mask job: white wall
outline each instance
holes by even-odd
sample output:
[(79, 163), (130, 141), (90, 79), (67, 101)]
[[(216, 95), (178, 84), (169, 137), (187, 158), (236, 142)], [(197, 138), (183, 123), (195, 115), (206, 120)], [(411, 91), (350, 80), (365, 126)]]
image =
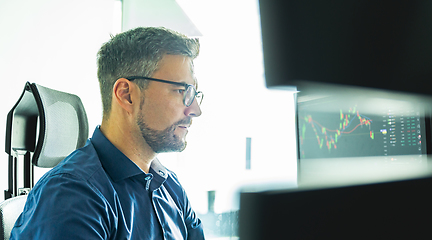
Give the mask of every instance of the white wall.
[(96, 54), (102, 43), (108, 41), (110, 33), (114, 33), (113, 26), (114, 0), (19, 0), (15, 1), (5, 0), (0, 0), (0, 75), (1, 79), (0, 112), (0, 201), (4, 199), (3, 191), (7, 189), (7, 155), (4, 150), (6, 119), (7, 114), (14, 105), (22, 92), (26, 81), (37, 83), (50, 88), (75, 94), (81, 98), (88, 115), (90, 134), (92, 133), (95, 126), (100, 123), (102, 113), (99, 90), (96, 73)]

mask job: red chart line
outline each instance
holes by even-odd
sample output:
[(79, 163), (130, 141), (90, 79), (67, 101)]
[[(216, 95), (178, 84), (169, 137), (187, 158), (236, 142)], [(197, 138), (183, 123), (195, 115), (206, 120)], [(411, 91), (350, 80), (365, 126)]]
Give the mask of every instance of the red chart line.
[[(339, 131), (342, 133), (347, 134), (348, 134), (352, 133), (356, 128), (362, 125), (365, 125), (361, 123), (358, 124), (358, 125), (348, 132)], [(324, 128), (326, 127), (324, 127), (319, 123), (314, 120), (311, 120), (315, 123), (322, 128)], [(326, 128), (326, 131), (332, 132), (336, 132), (339, 130), (334, 130), (328, 129)]]

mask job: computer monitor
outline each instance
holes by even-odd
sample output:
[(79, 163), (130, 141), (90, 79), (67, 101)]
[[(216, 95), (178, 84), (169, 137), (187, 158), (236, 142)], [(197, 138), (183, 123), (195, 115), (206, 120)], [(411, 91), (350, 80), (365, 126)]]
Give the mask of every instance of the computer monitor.
[[(267, 87), (284, 89), (293, 86), (317, 104), (299, 106), (298, 117), (302, 116), (305, 123), (298, 121), (298, 146), (302, 145), (298, 153), (299, 179), (300, 189), (294, 189), (253, 192), (243, 191), (240, 197), (239, 231), (241, 240), (272, 239), (419, 239), (429, 236), (432, 194), (428, 193), (432, 185), (432, 179), (427, 169), (427, 155), (430, 151), (430, 131), (428, 107), (432, 93), (429, 83), (432, 75), (432, 34), (431, 1), (352, 0), (328, 1), (295, 1), (263, 0), (259, 2), (261, 21), (265, 74)], [(368, 88), (365, 94), (355, 94), (351, 91), (344, 90), (341, 86)], [(382, 115), (388, 100), (408, 107), (396, 108), (399, 104), (391, 104), (389, 115)], [(333, 109), (327, 113), (319, 114), (322, 107)], [(338, 96), (343, 95), (340, 99), (325, 99), (330, 95)], [(421, 95), (426, 99), (409, 96), (402, 93)], [(408, 140), (408, 120), (411, 127)], [(387, 91), (399, 94), (388, 96)], [(402, 123), (406, 129), (402, 134)], [(386, 91), (381, 93), (372, 89)], [(310, 95), (308, 91), (318, 92)], [(400, 119), (402, 113), (407, 115)]]
[(287, 86), (296, 86), (300, 91), (317, 83), (329, 83), (348, 86), (357, 86), (430, 95), (432, 95), (432, 88), (429, 87), (432, 74), (432, 30), (432, 19), (430, 15), (432, 8), (432, 2), (421, 0), (402, 1), (384, 0), (336, 0), (332, 1), (312, 0), (307, 1), (291, 0), (263, 0), (259, 2), (262, 33), (264, 63), (267, 87), (276, 88), (283, 88)]
[(432, 209), (431, 204), (432, 196), (429, 192), (432, 185), (432, 178), (427, 177), (407, 180), (351, 186), (311, 189), (297, 189), (255, 192), (243, 192), (240, 197), (239, 228), (239, 235), (242, 240), (280, 239), (416, 239), (426, 239), (431, 237), (430, 229)]
[(337, 185), (378, 181), (385, 181), (420, 176), (428, 172), (428, 148), (430, 136), (430, 125), (428, 109), (422, 104), (416, 100), (410, 101), (405, 95), (386, 93), (384, 98), (382, 92), (367, 90), (360, 91), (347, 88), (343, 88), (338, 92), (314, 94), (297, 92), (297, 128), (298, 156), (298, 174), (299, 184), (337, 184)]

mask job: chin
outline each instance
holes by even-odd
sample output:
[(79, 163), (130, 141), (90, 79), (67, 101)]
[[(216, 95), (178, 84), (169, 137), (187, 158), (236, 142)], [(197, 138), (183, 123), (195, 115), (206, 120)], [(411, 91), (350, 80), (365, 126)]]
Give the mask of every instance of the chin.
[(187, 145), (187, 141), (184, 141), (183, 146), (181, 150), (178, 152), (181, 152), (185, 150)]
[(183, 140), (179, 140), (175, 141), (172, 141), (168, 143), (162, 145), (154, 146), (152, 148), (155, 153), (161, 153), (176, 152), (180, 152), (184, 151), (187, 145), (187, 141)]
[(177, 142), (177, 144), (173, 144), (176, 146), (174, 147), (172, 152), (181, 152), (185, 150), (187, 145), (187, 141), (183, 139), (184, 140), (179, 140), (181, 141)]

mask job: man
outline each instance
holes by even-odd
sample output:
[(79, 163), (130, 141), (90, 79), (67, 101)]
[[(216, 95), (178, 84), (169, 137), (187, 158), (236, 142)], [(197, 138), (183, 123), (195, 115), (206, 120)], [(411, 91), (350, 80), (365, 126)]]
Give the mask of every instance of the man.
[(100, 84), (103, 107), (103, 118), (101, 126), (96, 129), (84, 147), (75, 151), (57, 166), (40, 179), (29, 195), (24, 211), (17, 221), (11, 235), (11, 239), (204, 239), (201, 221), (197, 217), (191, 207), (187, 197), (175, 174), (163, 167), (156, 157), (158, 153), (172, 151), (182, 151), (186, 146), (185, 138), (193, 118), (200, 116), (201, 112), (199, 105), (202, 99), (202, 93), (196, 91), (197, 84), (193, 72), (193, 62), (199, 51), (199, 42), (164, 28), (138, 28), (117, 35), (103, 45), (98, 53), (98, 76)]

